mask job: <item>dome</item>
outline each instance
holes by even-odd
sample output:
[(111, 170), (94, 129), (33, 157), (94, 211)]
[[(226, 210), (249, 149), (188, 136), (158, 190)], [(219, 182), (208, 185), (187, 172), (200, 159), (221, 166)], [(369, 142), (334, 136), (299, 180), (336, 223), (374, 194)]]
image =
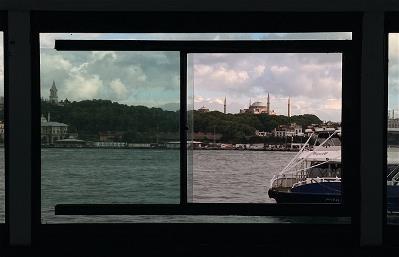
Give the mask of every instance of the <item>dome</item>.
[(250, 106), (255, 107), (266, 107), (266, 105), (262, 102), (255, 102)]

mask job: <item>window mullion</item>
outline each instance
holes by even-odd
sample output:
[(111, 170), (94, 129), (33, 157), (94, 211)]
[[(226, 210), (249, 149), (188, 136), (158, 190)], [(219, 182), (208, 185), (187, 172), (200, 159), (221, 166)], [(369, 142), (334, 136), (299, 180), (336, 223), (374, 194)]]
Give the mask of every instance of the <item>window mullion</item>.
[(180, 53), (180, 204), (187, 204), (187, 132), (188, 128), (187, 119), (187, 53), (182, 51)]
[(9, 243), (12, 245), (22, 245), (27, 246), (31, 244), (31, 214), (31, 172), (32, 168), (31, 161), (31, 100), (31, 63), (30, 59), (31, 55), (30, 35), (30, 12), (26, 11), (14, 11), (8, 13), (8, 42), (6, 42), (8, 49), (8, 63), (9, 82), (10, 86), (8, 92), (8, 132), (8, 141), (9, 145), (8, 150), (9, 175), (8, 176), (8, 207)]
[(384, 13), (370, 13), (364, 13), (363, 25), (362, 60), (361, 97), (361, 182), (360, 241), (361, 245), (370, 246), (382, 244), (382, 235), (384, 215), (383, 206), (383, 192), (385, 180), (383, 169), (385, 161), (384, 156), (384, 128), (385, 120), (384, 109), (386, 105), (384, 102), (384, 93), (385, 89), (384, 84), (385, 77), (384, 68), (384, 43), (385, 39), (384, 28)]

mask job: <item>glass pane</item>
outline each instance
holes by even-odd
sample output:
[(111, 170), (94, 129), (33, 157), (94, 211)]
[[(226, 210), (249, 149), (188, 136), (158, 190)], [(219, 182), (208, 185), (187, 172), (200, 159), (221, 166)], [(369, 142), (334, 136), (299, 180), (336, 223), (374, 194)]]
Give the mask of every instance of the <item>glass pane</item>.
[(234, 53), (220, 54), (196, 53), (189, 55), (188, 87), (192, 92), (188, 99), (189, 107), (193, 107), (188, 114), (194, 120), (191, 124), (192, 156), (192, 178), (188, 180), (192, 189), (192, 202), (227, 203), (340, 203), (342, 198), (341, 191), (341, 120), (342, 70), (342, 53)]
[(49, 39), (41, 34), (41, 108), (42, 208), (42, 222), (64, 221), (68, 219), (57, 219), (54, 215), (55, 204), (82, 203), (150, 203), (167, 204), (180, 202), (179, 108), (180, 97), (179, 52), (119, 52), (115, 51), (105, 52), (59, 52), (42, 44)]
[(398, 78), (399, 70), (399, 33), (389, 33), (389, 53), (388, 88), (388, 112), (387, 145), (387, 199), (388, 223), (395, 224), (399, 223), (398, 215), (399, 211), (399, 184), (398, 186), (399, 176), (398, 170), (399, 164), (399, 103), (398, 98), (399, 90), (399, 82)]

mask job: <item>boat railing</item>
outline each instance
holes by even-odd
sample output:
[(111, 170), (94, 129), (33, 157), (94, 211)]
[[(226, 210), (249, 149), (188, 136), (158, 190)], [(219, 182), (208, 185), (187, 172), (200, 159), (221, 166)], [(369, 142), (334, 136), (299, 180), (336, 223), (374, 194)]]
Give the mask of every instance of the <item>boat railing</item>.
[(302, 181), (306, 180), (307, 176), (307, 174), (303, 173), (301, 174), (283, 174), (277, 175), (273, 178), (271, 187), (274, 188), (290, 188), (295, 184)]
[[(306, 156), (302, 156), (300, 159), (301, 154), (305, 151), (305, 148), (302, 148), (296, 155), (286, 166), (280, 173), (280, 175), (288, 172), (291, 173), (293, 168), (301, 164), (306, 161), (307, 157), (308, 157), (314, 152), (319, 150), (335, 135), (339, 132), (341, 131), (337, 130), (336, 130), (323, 141), (318, 145), (314, 147), (312, 151), (307, 151), (307, 152)], [(309, 142), (310, 138), (315, 134), (313, 132), (311, 136), (310, 136), (305, 144)]]
[(307, 184), (321, 183), (326, 182), (337, 182), (341, 181), (341, 178), (337, 177), (318, 177), (314, 178), (308, 178), (304, 180), (298, 182), (292, 185), (293, 189), (295, 187)]

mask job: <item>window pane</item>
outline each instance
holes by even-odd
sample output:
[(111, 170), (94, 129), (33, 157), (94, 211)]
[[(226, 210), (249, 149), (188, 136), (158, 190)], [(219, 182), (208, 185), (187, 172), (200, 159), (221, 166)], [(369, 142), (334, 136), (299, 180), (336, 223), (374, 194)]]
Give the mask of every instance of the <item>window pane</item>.
[(398, 170), (399, 164), (399, 103), (398, 99), (399, 89), (399, 82), (398, 78), (399, 66), (399, 33), (389, 33), (389, 59), (388, 82), (388, 117), (387, 140), (387, 198), (388, 222), (392, 224), (398, 224), (399, 220), (397, 214), (399, 210), (399, 184), (398, 186), (399, 176)]
[(46, 47), (47, 35), (41, 35), (41, 111), (42, 205), (42, 222), (65, 221), (54, 216), (54, 208), (55, 204), (80, 203), (92, 204), (97, 203), (179, 203), (180, 199), (179, 111), (180, 93), (180, 57), (178, 52), (119, 52), (115, 51), (105, 52), (62, 52)]
[(193, 94), (188, 98), (188, 106), (193, 108), (189, 114), (192, 119), (191, 139), (192, 169), (189, 173), (192, 177), (187, 180), (192, 191), (191, 202), (232, 203), (341, 203), (341, 141), (342, 53), (242, 53), (212, 54), (198, 53), (189, 55), (188, 85)]

